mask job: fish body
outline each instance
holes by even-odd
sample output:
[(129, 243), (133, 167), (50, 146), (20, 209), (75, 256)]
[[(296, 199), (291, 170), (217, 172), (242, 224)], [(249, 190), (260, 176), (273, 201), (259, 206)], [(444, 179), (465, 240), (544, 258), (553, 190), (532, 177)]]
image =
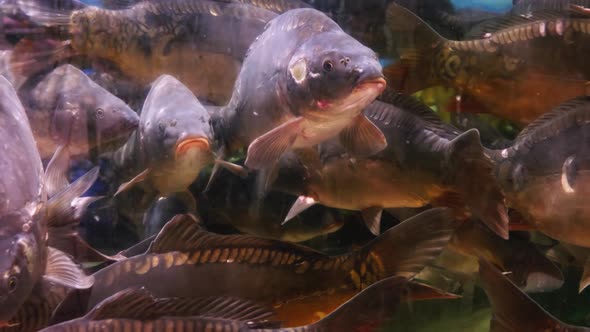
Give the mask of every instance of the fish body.
[(131, 136), (126, 144), (116, 152), (113, 158), (116, 168), (127, 173), (132, 172), (135, 177), (120, 187), (119, 192), (127, 189), (138, 183), (144, 183), (148, 190), (164, 195), (176, 192), (186, 191), (188, 187), (197, 177), (201, 169), (213, 161), (213, 154), (210, 147), (212, 143), (213, 135), (209, 122), (209, 114), (192, 92), (178, 80), (169, 75), (163, 75), (154, 82), (142, 109), (138, 130)]
[[(46, 182), (46, 176), (25, 111), (13, 87), (4, 77), (0, 77), (0, 92), (2, 96), (0, 104), (0, 134), (3, 138), (1, 165), (6, 174), (0, 183), (1, 204), (0, 211), (2, 222), (0, 229), (0, 245), (3, 255), (0, 261), (0, 322), (5, 326), (16, 314), (26, 301), (37, 295), (45, 282), (53, 282), (68, 287), (88, 288), (92, 283), (92, 279), (85, 277), (81, 271), (64, 253), (48, 246), (51, 227), (67, 225), (69, 212), (61, 214), (58, 212), (77, 210), (73, 205), (65, 206), (72, 203), (72, 199), (81, 195), (93, 182), (92, 177), (84, 177), (72, 186), (64, 188), (47, 201), (48, 189), (53, 186)], [(56, 216), (64, 217), (65, 220), (55, 221)]]
[[(222, 236), (198, 230), (194, 220), (185, 216), (178, 216), (165, 226), (146, 254), (132, 257), (96, 272), (94, 276), (98, 281), (90, 292), (72, 294), (63, 303), (56, 316), (60, 321), (93, 306), (105, 298), (125, 288), (142, 285), (156, 297), (175, 297), (216, 296), (227, 294), (282, 308), (286, 314), (291, 307), (304, 303), (324, 312), (331, 310), (369, 284), (391, 275), (411, 276), (421, 269), (423, 259), (430, 261), (449, 239), (452, 231), (452, 218), (445, 209), (435, 209), (411, 219), (392, 229), (360, 251), (340, 256), (329, 256), (305, 247), (279, 241), (239, 235)], [(412, 253), (405, 256), (402, 247), (405, 242), (412, 243)], [(281, 318), (304, 321), (312, 312), (296, 317), (285, 316)], [(424, 253), (416, 263), (416, 252)], [(184, 234), (185, 239), (180, 239), (177, 234)], [(407, 266), (404, 262), (407, 258), (411, 261)], [(440, 230), (437, 223), (442, 223)]]
[(115, 64), (124, 74), (140, 84), (147, 85), (163, 74), (169, 74), (177, 78), (189, 87), (200, 98), (222, 105), (228, 101), (243, 58), (250, 44), (263, 29), (265, 24), (276, 15), (264, 9), (236, 3), (201, 0), (177, 0), (173, 1), (143, 1), (122, 9), (104, 9), (91, 6), (68, 13), (39, 15), (35, 11), (30, 15), (54, 18), (45, 23), (51, 25), (67, 25), (70, 33), (71, 48), (77, 53), (110, 61)]
[(588, 184), (590, 177), (590, 160), (586, 157), (588, 153), (587, 139), (589, 102), (588, 97), (580, 97), (566, 102), (540, 118), (524, 129), (509, 148), (494, 153), (497, 164), (497, 174), (499, 182), (506, 196), (508, 205), (519, 212), (529, 224), (540, 231), (558, 240), (584, 247), (590, 246), (590, 239), (587, 235), (586, 228), (587, 217), (590, 211), (586, 202), (587, 195), (590, 191)]
[(251, 46), (238, 77), (230, 103), (221, 111), (221, 118), (217, 126), (228, 153), (248, 146), (246, 165), (254, 170), (275, 162), (285, 152), (291, 149), (311, 146), (340, 134), (354, 152), (369, 154), (381, 150), (385, 145), (383, 136), (361, 113), (362, 109), (376, 97), (385, 87), (380, 65), (374, 52), (343, 32), (339, 26), (324, 14), (314, 9), (296, 9), (287, 12), (271, 21), (266, 29)]
[[(326, 143), (319, 148), (324, 150), (319, 158), (299, 157), (300, 162), (287, 160), (280, 166), (278, 180), (272, 185), (276, 189), (307, 197), (313, 202), (337, 208), (361, 211), (370, 229), (378, 235), (381, 210), (385, 208), (408, 207), (421, 207), (437, 201), (446, 206), (462, 207), (461, 200), (493, 230), (502, 237), (507, 237), (507, 217), (500, 190), (492, 174), (493, 165), (484, 154), (477, 130), (472, 130), (461, 134), (454, 128), (443, 123), (429, 108), (413, 98), (399, 94), (379, 97), (388, 100), (392, 103), (376, 101), (365, 109), (365, 114), (387, 137), (388, 147), (372, 157), (351, 159), (342, 148), (332, 143)], [(477, 189), (469, 185), (470, 171), (481, 180)]]
[(430, 86), (443, 85), (452, 87), (484, 106), (481, 112), (488, 112), (521, 124), (529, 123), (551, 108), (564, 101), (586, 93), (585, 83), (590, 76), (590, 70), (584, 57), (590, 36), (584, 31), (590, 20), (583, 18), (567, 18), (556, 17), (513, 23), (493, 27), (487, 34), (476, 39), (457, 41), (445, 39), (438, 35), (424, 22), (402, 7), (392, 4), (388, 9), (389, 26), (396, 37), (396, 48), (399, 52), (400, 61), (383, 71), (392, 84), (400, 84), (397, 88), (409, 94)]
[(139, 119), (136, 113), (121, 100), (104, 89), (94, 82), (80, 70), (68, 64), (59, 67), (41, 79), (26, 83), (19, 91), (19, 95), (25, 102), (28, 117), (42, 158), (50, 158), (59, 145), (66, 145), (72, 155), (89, 155), (93, 149), (97, 149), (101, 152), (111, 151), (123, 144), (138, 125)]

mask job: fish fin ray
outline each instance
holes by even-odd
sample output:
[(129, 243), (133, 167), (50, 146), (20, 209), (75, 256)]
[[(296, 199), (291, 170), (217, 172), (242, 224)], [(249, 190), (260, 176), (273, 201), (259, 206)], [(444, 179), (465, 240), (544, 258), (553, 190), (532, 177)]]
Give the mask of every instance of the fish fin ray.
[(344, 147), (355, 156), (364, 157), (370, 156), (381, 151), (387, 147), (387, 141), (383, 133), (379, 128), (363, 115), (359, 115), (354, 123), (340, 133), (340, 138)]
[(590, 257), (588, 257), (585, 262), (583, 267), (583, 271), (579, 286), (579, 293), (581, 293), (584, 289), (590, 285)]
[(69, 181), (67, 177), (67, 171), (69, 167), (70, 155), (68, 147), (64, 145), (60, 145), (57, 149), (52, 158), (48, 164), (46, 171), (46, 182), (48, 197), (52, 197), (60, 191), (67, 187), (69, 185)]
[(136, 185), (144, 181), (149, 177), (151, 170), (147, 168), (132, 179), (120, 185), (117, 191), (114, 195), (115, 196), (116, 196), (125, 191), (129, 190), (135, 186)]
[(217, 159), (216, 158), (215, 163), (227, 170), (233, 174), (243, 179), (247, 177), (248, 175), (248, 171), (245, 167), (221, 159)]
[(301, 213), (317, 203), (313, 198), (304, 196), (299, 196), (290, 209), (287, 215), (281, 225), (285, 224), (289, 221), (294, 218)]
[(57, 228), (68, 225), (77, 225), (79, 219), (89, 204), (101, 197), (81, 197), (94, 183), (98, 177), (100, 167), (96, 166), (75, 181), (71, 184), (49, 199), (48, 204), (47, 223), (50, 228)]
[(292, 147), (298, 135), (300, 135), (302, 125), (305, 120), (301, 117), (298, 117), (287, 122), (277, 127), (257, 138), (249, 145), (245, 165), (251, 169), (258, 169), (266, 167), (267, 165), (276, 163), (284, 153)]
[[(493, 165), (491, 161), (485, 154), (477, 129), (471, 129), (451, 140), (449, 153), (447, 157), (450, 174), (449, 182), (454, 183), (462, 198), (473, 213), (485, 224), (500, 237), (508, 239), (509, 234), (507, 209), (504, 201), (504, 197), (497, 182), (493, 176)], [(476, 178), (479, 180), (474, 182), (472, 178)]]
[(361, 212), (364, 221), (371, 233), (377, 236), (380, 234), (381, 219), (383, 210), (381, 207), (371, 207), (363, 210)]
[[(70, 24), (70, 16), (73, 11), (85, 8), (88, 6), (78, 0), (58, 1), (60, 2), (37, 0), (19, 0), (19, 9), (23, 11), (33, 22), (43, 26), (66, 26)], [(59, 4), (59, 7), (53, 4)]]
[(87, 289), (93, 286), (94, 281), (94, 277), (85, 275), (81, 268), (67, 255), (59, 250), (51, 247), (48, 250), (47, 267), (43, 279), (49, 281), (54, 282), (63, 286), (75, 289)]

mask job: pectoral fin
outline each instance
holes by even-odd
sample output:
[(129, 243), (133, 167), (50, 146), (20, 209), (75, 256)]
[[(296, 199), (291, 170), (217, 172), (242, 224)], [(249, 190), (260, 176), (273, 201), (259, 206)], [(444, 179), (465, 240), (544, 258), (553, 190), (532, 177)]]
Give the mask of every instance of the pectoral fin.
[(285, 123), (278, 127), (257, 138), (249, 145), (245, 165), (251, 169), (260, 169), (268, 166), (273, 163), (277, 162), (282, 155), (292, 147), (297, 137), (301, 132), (301, 128), (304, 120), (301, 116)]
[(380, 234), (381, 218), (383, 209), (379, 207), (371, 207), (361, 211), (363, 219), (371, 233), (377, 236)]
[(247, 177), (248, 175), (248, 170), (246, 170), (243, 166), (232, 163), (224, 160), (219, 159), (215, 159), (215, 164), (220, 166), (229, 171), (233, 174), (243, 179)]
[(94, 281), (94, 277), (85, 275), (81, 268), (74, 263), (66, 254), (54, 248), (50, 247), (49, 246), (46, 271), (43, 279), (71, 288), (78, 289), (86, 289), (92, 287)]
[(126, 191), (130, 189), (137, 184), (142, 182), (146, 180), (149, 176), (150, 172), (149, 168), (139, 174), (129, 181), (124, 183), (120, 185), (117, 191), (114, 195), (115, 196), (116, 196), (122, 192)]
[(313, 198), (305, 196), (299, 196), (289, 211), (285, 219), (282, 223), (282, 225), (286, 224), (287, 222), (295, 217), (299, 214), (317, 203)]
[(385, 137), (381, 130), (363, 115), (360, 115), (352, 125), (341, 132), (340, 136), (342, 144), (352, 155), (360, 157), (367, 157), (379, 152), (387, 146), (387, 142)]

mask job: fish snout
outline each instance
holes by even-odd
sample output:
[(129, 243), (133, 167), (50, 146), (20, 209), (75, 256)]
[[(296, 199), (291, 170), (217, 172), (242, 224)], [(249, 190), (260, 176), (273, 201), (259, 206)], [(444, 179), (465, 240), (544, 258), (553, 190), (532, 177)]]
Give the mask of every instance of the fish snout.
[(189, 150), (198, 150), (202, 152), (210, 152), (210, 145), (209, 140), (205, 137), (189, 137), (179, 141), (176, 146), (175, 151), (175, 159), (178, 159), (185, 155)]

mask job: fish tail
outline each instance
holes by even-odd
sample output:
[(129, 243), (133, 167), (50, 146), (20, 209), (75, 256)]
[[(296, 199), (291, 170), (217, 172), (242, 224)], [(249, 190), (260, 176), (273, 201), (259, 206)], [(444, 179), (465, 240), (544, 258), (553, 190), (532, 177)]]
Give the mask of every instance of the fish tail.
[(387, 79), (388, 86), (395, 87), (398, 91), (410, 94), (437, 84), (434, 80), (432, 61), (437, 45), (444, 43), (447, 40), (441, 36), (424, 21), (406, 8), (392, 2), (387, 9), (386, 18), (387, 22), (386, 29), (388, 37), (389, 48), (394, 52), (399, 61), (385, 68), (384, 73)]
[(495, 233), (504, 239), (508, 239), (509, 233), (508, 225), (509, 221), (503, 195), (498, 184), (493, 175), (493, 163), (486, 154), (480, 140), (479, 132), (475, 129), (470, 129), (451, 141), (447, 157), (449, 174), (448, 183), (454, 184), (466, 204), (474, 215), (478, 218)]
[(10, 59), (9, 65), (11, 72), (18, 77), (22, 77), (25, 79), (34, 75), (52, 69), (76, 54), (70, 45), (70, 41), (62, 41), (51, 39), (37, 39), (23, 38), (15, 47)]
[(480, 276), (491, 304), (493, 314), (490, 326), (490, 331), (520, 332), (523, 331), (565, 331), (567, 326), (552, 316), (530, 298), (489, 262), (480, 258)]
[(361, 252), (366, 259), (367, 267), (375, 273), (381, 272), (384, 276), (402, 276), (409, 279), (422, 270), (424, 266), (434, 260), (446, 246), (453, 234), (455, 226), (455, 219), (448, 208), (435, 208), (423, 212), (406, 220), (385, 232), (367, 245)]
[(82, 2), (77, 0), (52, 1), (50, 0), (19, 0), (19, 7), (29, 18), (32, 21), (39, 25), (47, 27), (66, 26), (70, 25), (70, 16), (73, 11), (82, 9), (88, 6)]

